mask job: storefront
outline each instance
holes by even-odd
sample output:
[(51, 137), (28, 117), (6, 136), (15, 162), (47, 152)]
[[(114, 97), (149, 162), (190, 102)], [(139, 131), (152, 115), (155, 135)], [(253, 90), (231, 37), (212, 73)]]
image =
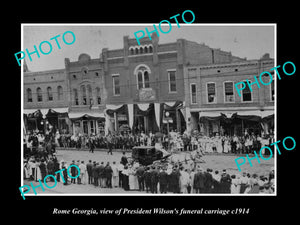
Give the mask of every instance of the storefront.
[(87, 113), (83, 112), (69, 112), (69, 117), (72, 123), (72, 133), (76, 135), (83, 134), (91, 135), (92, 134), (99, 134), (103, 132), (104, 132), (105, 120), (104, 114), (99, 112), (91, 112)]
[(234, 135), (241, 136), (246, 134), (250, 134), (259, 135), (272, 133), (274, 129), (274, 111), (266, 111), (254, 110), (252, 111), (213, 111), (209, 112), (209, 111), (199, 113), (199, 123), (198, 127), (201, 134), (207, 136), (213, 136), (217, 134), (222, 135), (227, 135), (231, 136)]
[(70, 129), (70, 122), (68, 119), (68, 108), (52, 108), (50, 109), (24, 109), (23, 112), (23, 116), (25, 128), (26, 132), (36, 132), (45, 133), (50, 131), (56, 132), (57, 130), (61, 133), (68, 133)]
[(171, 102), (169, 103), (145, 103), (117, 105), (106, 105), (105, 115), (106, 117), (106, 131), (112, 131), (110, 132), (120, 131), (120, 127), (126, 127), (134, 133), (138, 133), (143, 132), (148, 134), (150, 132), (154, 133), (160, 131), (167, 132), (167, 124), (165, 118), (165, 113), (168, 112), (171, 119), (169, 121), (169, 129), (172, 130), (182, 132), (185, 130), (185, 121), (184, 116), (181, 111), (182, 106), (182, 102)]

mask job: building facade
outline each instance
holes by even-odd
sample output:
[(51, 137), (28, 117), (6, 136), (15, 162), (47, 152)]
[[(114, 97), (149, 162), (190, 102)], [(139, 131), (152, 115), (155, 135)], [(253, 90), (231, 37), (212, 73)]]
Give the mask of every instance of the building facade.
[[(274, 131), (274, 116), (275, 112), (274, 105), (275, 98), (274, 79), (274, 75), (272, 84), (265, 86), (260, 83), (260, 88), (255, 84), (251, 86), (252, 92), (247, 85), (241, 92), (240, 97), (234, 85), (247, 79), (250, 83), (254, 82), (254, 76), (258, 77), (264, 71), (270, 71), (274, 66), (274, 60), (269, 58), (267, 54), (259, 60), (249, 60), (230, 63), (198, 66), (199, 65), (185, 67), (184, 72), (186, 80), (185, 86), (186, 110), (188, 129), (190, 132), (195, 129), (206, 135), (213, 135), (217, 133), (223, 135), (241, 135), (245, 133), (249, 133), (260, 134), (263, 130), (266, 134)], [(266, 76), (262, 78), (265, 84), (270, 81), (270, 77)]]
[[(257, 112), (266, 117), (274, 110), (274, 102), (271, 97), (272, 90), (267, 87), (259, 89), (253, 86), (254, 90), (250, 94), (245, 88), (241, 99), (234, 89), (234, 84), (244, 79), (253, 80), (253, 76), (274, 66), (274, 60), (266, 58), (259, 60), (248, 60), (234, 56), (228, 52), (184, 39), (178, 39), (174, 42), (160, 44), (158, 36), (153, 32), (151, 40), (147, 37), (138, 40), (142, 44), (138, 45), (135, 38), (123, 37), (123, 48), (117, 49), (111, 49), (103, 48), (98, 58), (92, 59), (87, 53), (80, 54), (77, 61), (71, 61), (65, 57), (65, 68), (60, 70), (37, 72), (29, 72), (26, 65), (24, 73), (24, 117), (26, 121), (25, 125), (29, 130), (36, 129), (43, 129), (43, 124), (50, 124), (59, 130), (74, 134), (95, 134), (130, 130), (134, 133), (141, 132), (167, 132), (171, 130), (182, 132), (197, 129), (206, 135), (218, 132), (238, 133), (250, 126), (244, 117), (242, 128), (238, 125), (229, 126), (228, 122), (232, 115), (237, 119), (241, 119), (241, 116), (255, 116)], [(273, 125), (264, 120), (263, 126), (267, 131)], [(220, 117), (222, 112), (222, 119), (212, 117)]]
[(55, 129), (63, 130), (69, 133), (71, 124), (68, 118), (68, 110), (69, 98), (67, 84), (66, 74), (64, 69), (38, 72), (31, 72), (29, 71), (25, 62), (23, 74), (24, 74), (23, 103), (24, 111), (23, 111), (25, 130), (39, 130), (44, 131), (52, 127)]

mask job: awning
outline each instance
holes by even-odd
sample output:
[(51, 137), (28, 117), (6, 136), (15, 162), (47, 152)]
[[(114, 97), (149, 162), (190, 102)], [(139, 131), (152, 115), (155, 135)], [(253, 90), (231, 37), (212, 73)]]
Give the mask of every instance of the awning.
[(67, 113), (69, 108), (67, 107), (63, 107), (65, 108), (53, 108), (37, 109), (23, 109), (23, 114), (30, 114), (34, 113), (39, 110), (42, 114), (42, 115), (46, 115), (49, 111), (50, 110), (52, 110), (57, 113)]
[(69, 116), (70, 119), (78, 119), (82, 117), (98, 118), (105, 118), (104, 113), (98, 112), (88, 112), (90, 113), (82, 112), (69, 112), (68, 116)]
[(37, 109), (23, 109), (23, 114), (31, 114), (39, 110)]
[(53, 108), (49, 109), (57, 113), (68, 113), (68, 109), (70, 108), (66, 107), (64, 108)]

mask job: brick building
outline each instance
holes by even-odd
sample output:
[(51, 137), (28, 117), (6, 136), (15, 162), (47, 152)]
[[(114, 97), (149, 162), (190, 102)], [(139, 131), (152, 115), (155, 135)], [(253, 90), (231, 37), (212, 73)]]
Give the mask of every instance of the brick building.
[[(247, 80), (254, 83), (254, 76), (258, 77), (261, 72), (269, 70), (274, 67), (274, 60), (269, 58), (267, 54), (258, 60), (248, 60), (236, 62), (210, 65), (192, 65), (185, 67), (184, 71), (185, 81), (185, 95), (187, 122), (189, 131), (196, 129), (206, 135), (212, 135), (217, 133), (222, 134), (235, 135), (240, 135), (245, 132), (259, 134), (262, 129), (266, 134), (274, 130), (274, 99), (275, 95), (274, 84), (274, 79), (270, 85), (266, 86), (260, 85), (262, 87), (258, 89), (257, 85), (252, 85), (252, 93), (247, 85), (239, 97), (234, 85), (239, 82)], [(263, 77), (264, 82), (267, 83), (270, 81), (270, 77)]]
[(68, 116), (72, 123), (72, 133), (82, 133), (89, 134), (93, 133), (96, 134), (103, 130), (104, 130), (104, 123), (105, 119), (104, 114), (106, 94), (105, 92), (103, 70), (99, 59), (93, 59), (87, 54), (79, 54), (78, 61), (71, 62), (67, 57), (65, 60), (65, 64), (66, 78), (68, 86), (69, 98), (69, 105), (68, 103), (69, 111)]
[(35, 72), (31, 72), (29, 71), (25, 61), (24, 60), (23, 72), (24, 76), (23, 101), (23, 106), (24, 110), (23, 112), (25, 129), (30, 130), (43, 130), (52, 126), (56, 129), (65, 130), (68, 132), (70, 127), (70, 122), (68, 119), (68, 110), (69, 98), (67, 88), (67, 83), (66, 74), (64, 69), (47, 71)]
[(169, 112), (170, 129), (176, 130), (182, 132), (186, 129), (186, 122), (182, 110), (184, 106), (185, 99), (184, 82), (184, 67), (191, 64), (204, 65), (219, 63), (230, 63), (236, 61), (245, 60), (237, 57), (232, 56), (230, 52), (226, 52), (219, 49), (213, 49), (205, 45), (183, 39), (178, 39), (174, 43), (159, 44), (159, 37), (154, 33), (149, 41), (148, 37), (140, 39), (140, 45), (137, 45), (136, 39), (130, 39), (127, 35), (123, 39), (123, 48), (114, 50), (103, 49), (100, 60), (103, 65), (105, 85), (107, 92), (106, 106), (107, 126), (114, 129), (119, 129), (122, 125), (126, 124), (135, 131), (150, 131), (154, 132), (159, 130), (166, 131), (166, 124), (165, 113)]
[[(215, 113), (224, 109), (237, 110), (243, 107), (259, 107), (264, 109), (273, 108), (272, 103), (268, 104), (259, 98), (256, 90), (254, 90), (251, 102), (244, 102), (242, 107), (240, 101), (234, 92), (234, 102), (226, 102), (219, 85), (231, 86), (224, 81), (238, 82), (247, 77), (243, 71), (250, 69), (249, 76), (261, 66), (271, 60), (257, 61), (247, 61), (246, 59), (237, 57), (228, 52), (184, 39), (178, 39), (174, 42), (160, 44), (158, 36), (153, 32), (151, 40), (147, 37), (138, 40), (142, 44), (138, 45), (135, 38), (123, 37), (123, 48), (110, 50), (106, 48), (102, 49), (99, 58), (93, 59), (87, 54), (80, 54), (77, 61), (72, 62), (66, 57), (64, 69), (40, 72), (24, 72), (24, 114), (29, 115), (40, 109), (44, 115), (46, 110), (52, 109), (51, 113), (57, 112), (58, 116), (56, 128), (60, 129), (65, 128), (71, 133), (98, 133), (102, 131), (118, 131), (130, 128), (135, 132), (142, 131), (146, 132), (167, 131), (167, 121), (170, 129), (182, 132), (186, 129), (190, 130), (200, 126), (199, 120), (204, 112), (211, 116), (211, 112)], [(215, 89), (214, 102), (207, 102), (206, 93), (208, 81), (218, 86), (209, 85), (209, 90)], [(196, 88), (197, 94), (192, 96), (191, 88)], [(196, 98), (195, 103), (191, 102), (191, 98)], [(52, 89), (52, 98), (48, 96)], [(40, 129), (38, 120), (36, 128)], [(169, 117), (165, 118), (168, 111)]]

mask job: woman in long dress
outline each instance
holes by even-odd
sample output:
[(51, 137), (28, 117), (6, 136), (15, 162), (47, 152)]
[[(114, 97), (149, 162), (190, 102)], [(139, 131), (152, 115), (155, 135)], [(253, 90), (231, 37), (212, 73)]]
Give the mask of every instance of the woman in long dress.
[(138, 188), (136, 184), (137, 184), (137, 179), (134, 168), (132, 167), (130, 167), (128, 172), (129, 176), (129, 189), (132, 190), (137, 190)]
[(40, 162), (38, 158), (35, 164), (35, 176), (34, 174), (35, 181), (37, 181), (42, 179), (41, 172), (39, 167), (40, 163)]

